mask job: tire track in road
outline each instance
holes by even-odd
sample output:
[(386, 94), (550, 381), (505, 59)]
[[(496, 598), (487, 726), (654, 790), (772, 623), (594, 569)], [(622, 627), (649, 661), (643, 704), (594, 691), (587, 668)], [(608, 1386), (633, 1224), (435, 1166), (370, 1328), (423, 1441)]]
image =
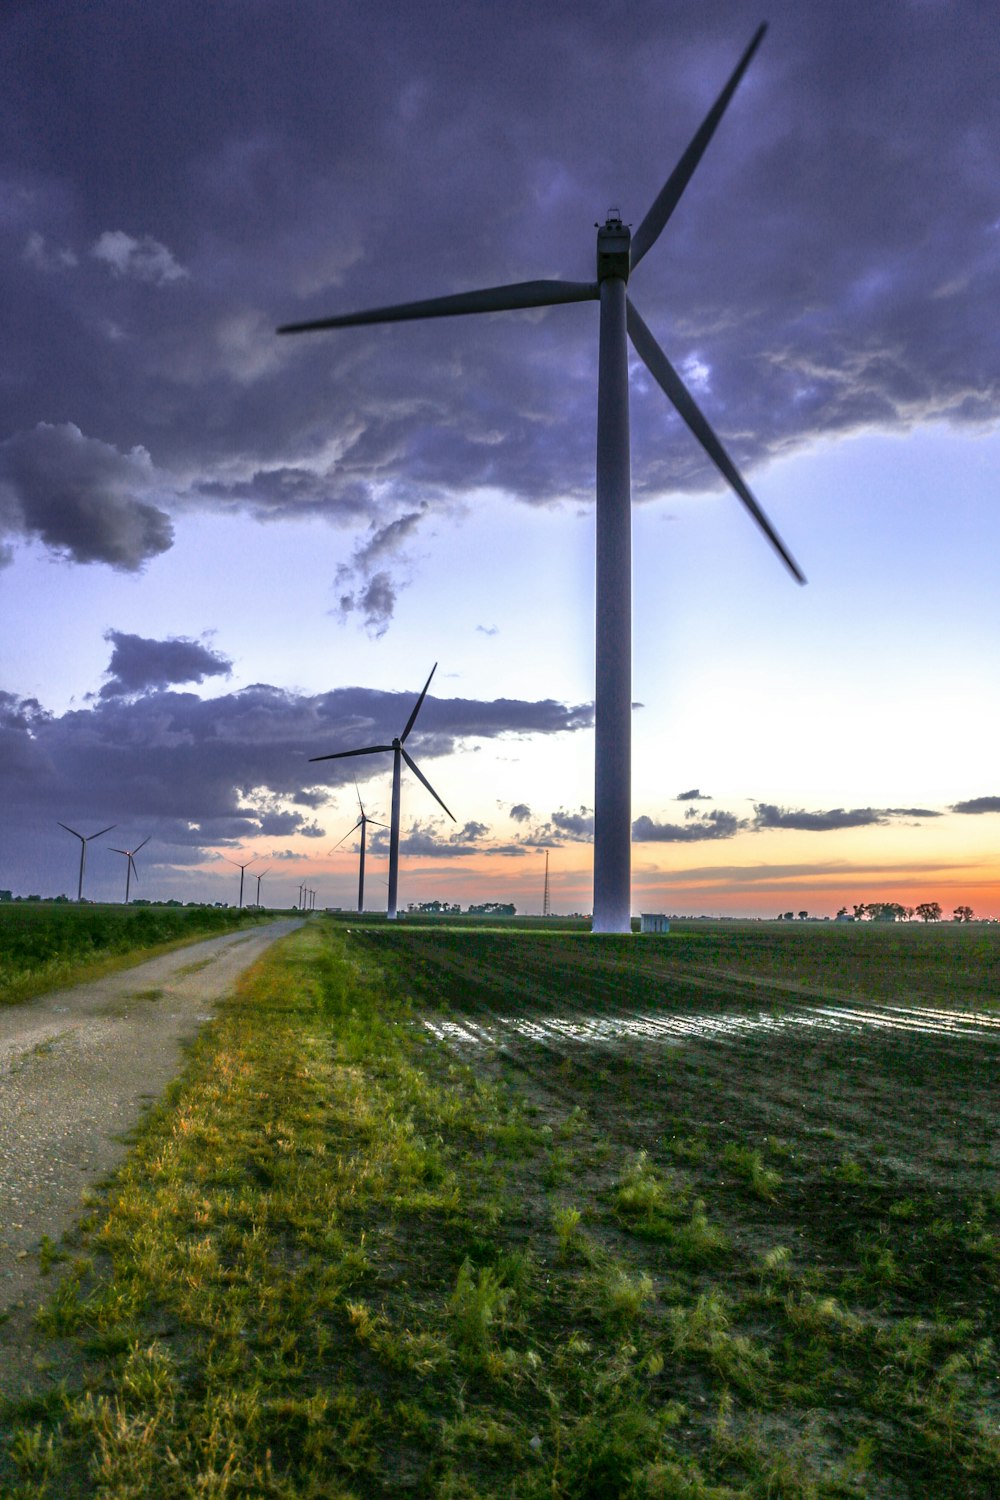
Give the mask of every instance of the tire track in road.
[(185, 1047), (246, 970), (276, 941), (302, 925), (301, 919), (285, 919), (255, 928), (206, 939), (93, 982), (53, 992), (18, 1006), (0, 1009), (0, 1313), (8, 1315), (0, 1324), (0, 1394), (12, 1394), (27, 1374), (17, 1356), (23, 1331), (48, 1284), (41, 1277), (36, 1252), (44, 1235), (56, 1243), (80, 1218), (82, 1193), (116, 1168), (128, 1149), (126, 1136), (181, 1069)]

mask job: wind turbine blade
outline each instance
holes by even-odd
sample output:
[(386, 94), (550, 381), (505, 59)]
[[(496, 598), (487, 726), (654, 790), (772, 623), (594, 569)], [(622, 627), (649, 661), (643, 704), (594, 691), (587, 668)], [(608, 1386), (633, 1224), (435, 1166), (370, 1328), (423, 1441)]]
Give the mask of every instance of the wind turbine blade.
[(78, 838), (85, 842), (84, 836), (58, 820), (59, 826), (60, 826)]
[(138, 877), (137, 868), (134, 859), (130, 854), (129, 859), (129, 864), (133, 875), (138, 883)]
[(365, 310), (340, 316), (283, 325), (276, 332), (283, 334), (430, 318), (548, 306), (599, 299), (598, 284), (553, 280), (537, 280), (523, 283), (482, 289), (412, 302)]
[(131, 858), (129, 851), (113, 846), (108, 846), (110, 852), (118, 852)]
[(629, 300), (627, 304), (627, 327), (629, 336), (638, 354), (694, 435), (734, 490), (798, 582), (804, 584), (806, 579), (744, 482), (678, 374)]
[(730, 78), (643, 220), (631, 241), (631, 270), (635, 268), (660, 235), (698, 165), (732, 97), (767, 30), (766, 24), (761, 24)]
[(404, 759), (411, 770), (423, 784), (452, 820), (456, 821), (454, 816), (423, 774), (404, 748), (401, 752)]
[(105, 828), (92, 835), (88, 836), (88, 841), (101, 836), (105, 833), (111, 830), (118, 825), (109, 825)]
[(400, 737), (401, 744), (406, 740), (414, 724), (427, 692), (432, 678), (436, 669), (437, 663), (435, 663), (413, 710)]
[(136, 848), (132, 853), (134, 854), (138, 852), (150, 841), (151, 836), (147, 836)]
[(391, 751), (394, 747), (390, 744), (367, 747), (361, 749), (337, 752), (322, 756), (310, 758), (310, 763), (338, 758), (344, 758), (384, 751)]
[(360, 820), (327, 852), (331, 855), (348, 838), (362, 825)]

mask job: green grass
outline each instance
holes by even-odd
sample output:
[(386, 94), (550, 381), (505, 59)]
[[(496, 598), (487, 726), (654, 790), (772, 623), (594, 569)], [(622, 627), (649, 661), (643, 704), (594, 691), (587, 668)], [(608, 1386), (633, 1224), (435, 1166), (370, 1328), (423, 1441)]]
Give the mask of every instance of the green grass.
[[(256, 911), (211, 907), (130, 906), (16, 902), (0, 904), (0, 1005), (16, 1003), (47, 990), (94, 978), (142, 955), (197, 938), (221, 934), (258, 923), (265, 918)], [(144, 998), (156, 998), (150, 990)]]
[[(0, 1493), (13, 1499), (87, 1496), (461, 1497), (465, 1500), (844, 1500), (848, 1497), (988, 1500), (1000, 1481), (996, 1357), (988, 1335), (996, 1313), (998, 1196), (987, 1191), (945, 1193), (919, 1175), (897, 1185), (877, 1156), (786, 1119), (782, 1134), (755, 1131), (751, 1109), (759, 1078), (690, 1049), (689, 1059), (614, 1055), (608, 1080), (582, 1052), (460, 1062), (421, 1025), (424, 1008), (522, 1004), (511, 975), (543, 998), (565, 998), (567, 957), (550, 937), (551, 969), (522, 933), (490, 939), (487, 964), (439, 933), (366, 935), (320, 922), (271, 949), (195, 1045), (186, 1074), (142, 1127), (134, 1150), (104, 1195), (38, 1321), (37, 1352), (67, 1379), (0, 1413)], [(603, 959), (572, 992), (598, 1005), (611, 976)], [(828, 1056), (816, 1076), (846, 1088)], [(618, 992), (640, 982), (619, 960)], [(722, 1095), (726, 1076), (743, 1113)]]

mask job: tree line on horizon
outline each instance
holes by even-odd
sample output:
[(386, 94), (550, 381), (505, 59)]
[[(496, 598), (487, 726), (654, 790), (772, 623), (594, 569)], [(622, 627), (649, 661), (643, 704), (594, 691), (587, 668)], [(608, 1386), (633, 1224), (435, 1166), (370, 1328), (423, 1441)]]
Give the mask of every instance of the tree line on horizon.
[[(854, 903), (850, 911), (843, 905), (837, 912), (836, 919), (842, 921), (910, 921), (917, 919), (923, 922), (937, 922), (943, 919), (943, 908), (939, 902), (932, 901), (910, 906), (895, 902)], [(962, 923), (975, 921), (975, 914), (970, 906), (962, 904), (953, 909), (951, 921)], [(792, 911), (779, 913), (777, 920), (807, 920), (809, 916), (808, 910), (801, 910), (796, 913)]]
[[(853, 920), (908, 921), (918, 919), (923, 922), (937, 922), (943, 919), (943, 908), (937, 900), (921, 903), (913, 907), (894, 902), (880, 902), (854, 904), (852, 910)], [(975, 919), (972, 907), (962, 904), (953, 909), (951, 920), (957, 922), (969, 922)], [(848, 916), (847, 907), (842, 907), (837, 913), (838, 919)]]

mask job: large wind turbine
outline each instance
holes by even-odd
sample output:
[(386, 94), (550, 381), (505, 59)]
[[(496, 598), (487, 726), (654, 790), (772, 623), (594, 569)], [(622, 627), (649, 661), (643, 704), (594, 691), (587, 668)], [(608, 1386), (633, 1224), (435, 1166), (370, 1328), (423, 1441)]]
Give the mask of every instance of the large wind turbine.
[(81, 846), (78, 887), (78, 902), (82, 901), (82, 887), (85, 864), (87, 845), (90, 841), (113, 829), (116, 825), (110, 825), (94, 834), (88, 836), (84, 836), (58, 820), (60, 826), (80, 840)]
[(356, 791), (358, 797), (360, 816), (357, 822), (330, 850), (331, 855), (349, 837), (360, 828), (361, 832), (360, 843), (358, 900), (357, 910), (360, 915), (364, 909), (364, 887), (366, 844), (366, 830), (369, 823), (376, 827), (382, 827), (386, 826), (367, 816), (364, 809), (357, 786)]
[(798, 582), (805, 578), (747, 487), (691, 395), (626, 294), (628, 279), (663, 231), (765, 33), (760, 26), (727, 83), (634, 235), (614, 209), (597, 231), (597, 281), (541, 280), (478, 290), (283, 326), (278, 332), (288, 333), (591, 301), (600, 302), (596, 487), (596, 582), (595, 817), (593, 925), (594, 932), (630, 932), (631, 754), (631, 509), (627, 339)]
[(427, 692), (438, 663), (435, 663), (401, 734), (390, 743), (309, 758), (314, 762), (392, 750), (393, 754), (393, 773), (390, 830), (389, 888), (387, 917), (395, 921), (397, 914), (398, 865), (399, 843), (401, 761), (405, 760), (408, 766), (454, 822), (454, 816), (403, 747), (413, 727)]
[(126, 856), (127, 860), (126, 886), (124, 904), (128, 904), (129, 898), (131, 877), (133, 872), (138, 882), (137, 869), (135, 865), (134, 857), (149, 840), (151, 836), (147, 836), (135, 849), (131, 850), (117, 848), (110, 846), (113, 852), (117, 852)]

